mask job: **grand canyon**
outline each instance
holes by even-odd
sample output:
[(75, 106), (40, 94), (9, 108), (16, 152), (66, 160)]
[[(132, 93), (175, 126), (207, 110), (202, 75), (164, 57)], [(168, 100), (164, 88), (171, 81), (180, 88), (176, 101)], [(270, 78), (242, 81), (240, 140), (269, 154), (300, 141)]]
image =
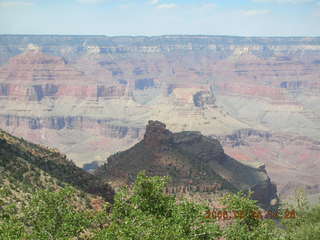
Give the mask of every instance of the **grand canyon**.
[(80, 167), (91, 169), (103, 164), (111, 154), (128, 149), (143, 139), (148, 121), (152, 119), (162, 121), (173, 132), (198, 131), (206, 136), (220, 141), (227, 155), (242, 162), (253, 164), (263, 164), (273, 182), (277, 185), (280, 197), (286, 198), (298, 187), (305, 188), (312, 198), (320, 193), (320, 166), (318, 162), (320, 156), (320, 37), (259, 37), (197, 36), (121, 37), (45, 35), (0, 35), (0, 127), (11, 134), (39, 144), (57, 148), (71, 159)]

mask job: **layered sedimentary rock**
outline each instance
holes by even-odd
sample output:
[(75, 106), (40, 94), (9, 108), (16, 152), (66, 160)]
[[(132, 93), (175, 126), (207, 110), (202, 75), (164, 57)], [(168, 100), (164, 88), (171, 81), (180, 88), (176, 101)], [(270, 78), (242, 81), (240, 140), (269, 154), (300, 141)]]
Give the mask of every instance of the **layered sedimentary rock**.
[[(279, 143), (267, 142), (263, 136), (258, 136), (246, 146), (242, 145), (232, 147), (224, 145), (227, 153), (233, 156), (244, 156), (243, 159), (264, 161), (271, 175), (282, 186), (286, 186), (285, 178), (298, 184), (305, 184), (313, 181), (316, 175), (310, 173), (301, 178), (299, 167), (307, 169), (315, 161), (313, 170), (320, 170), (317, 166), (318, 152), (317, 145), (309, 143), (320, 139), (320, 104), (320, 38), (263, 38), (200, 36), (122, 37), (90, 36), (56, 36), (0, 35), (0, 126), (12, 133), (35, 142), (57, 147), (74, 159), (79, 166), (92, 161), (104, 161), (108, 155), (126, 149), (141, 140), (144, 134), (144, 127), (149, 119), (158, 119), (166, 123), (168, 127), (174, 131), (200, 131), (205, 135), (215, 135), (223, 138), (243, 129), (253, 129), (276, 137)], [(285, 171), (291, 178), (286, 178), (276, 169), (285, 162), (287, 169), (299, 166), (296, 171)], [(231, 146), (247, 141), (247, 137), (241, 133), (240, 140), (230, 140)], [(305, 158), (284, 147), (288, 143), (291, 149), (298, 148)], [(297, 139), (304, 144), (296, 145), (289, 139)], [(265, 151), (274, 153), (267, 157), (261, 153)], [(269, 160), (276, 164), (271, 166)]]
[(203, 193), (215, 193), (223, 191), (253, 190), (253, 198), (257, 200), (265, 207), (271, 207), (270, 203), (273, 199), (277, 200), (277, 191), (275, 185), (271, 183), (265, 169), (246, 165), (226, 155), (221, 145), (218, 140), (203, 136), (198, 132), (185, 132), (173, 133), (166, 128), (166, 125), (158, 121), (149, 121), (143, 140), (128, 150), (118, 153), (109, 157), (106, 164), (98, 168), (95, 173), (99, 177), (105, 180), (116, 188), (128, 184), (132, 184), (135, 178), (140, 171), (146, 171), (147, 174), (157, 176), (170, 176), (171, 180), (170, 184), (166, 192), (175, 194), (180, 193), (184, 194), (192, 192)]
[[(252, 129), (244, 129), (233, 132), (233, 134), (217, 137), (224, 147), (226, 153), (234, 158), (247, 162), (255, 162), (258, 160), (264, 163), (272, 180), (276, 182), (278, 187), (278, 191), (281, 198), (286, 198), (294, 193), (297, 188), (305, 188), (305, 190), (311, 194), (318, 194), (319, 192), (316, 186), (320, 179), (318, 161), (320, 157), (320, 142), (306, 137), (299, 136), (285, 135), (263, 131), (259, 131)], [(313, 192), (309, 190), (313, 188)]]

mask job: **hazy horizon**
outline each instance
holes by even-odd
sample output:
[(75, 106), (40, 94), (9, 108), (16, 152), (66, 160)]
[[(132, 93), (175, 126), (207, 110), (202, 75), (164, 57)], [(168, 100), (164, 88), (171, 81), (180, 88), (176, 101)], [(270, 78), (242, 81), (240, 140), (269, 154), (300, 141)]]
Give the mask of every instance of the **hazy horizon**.
[(190, 37), (219, 37), (250, 38), (320, 38), (320, 34), (318, 35), (306, 36), (308, 35), (289, 35), (279, 36), (269, 35), (263, 36), (251, 35), (245, 36), (247, 35), (228, 35), (222, 34), (218, 35), (200, 34), (170, 34), (148, 35), (114, 35), (92, 34), (58, 34), (54, 33), (48, 34), (40, 34), (36, 33), (30, 34), (22, 34), (18, 33), (16, 34), (14, 33), (10, 34), (4, 33), (0, 33), (0, 36), (59, 36), (64, 37), (62, 36), (83, 37), (105, 37), (112, 38), (131, 37), (133, 38), (138, 37), (136, 38), (143, 37), (147, 38), (160, 37), (179, 37), (183, 36)]
[(93, 35), (116, 36), (152, 36), (175, 35), (211, 35), (215, 36), (272, 37), (300, 36), (305, 37), (320, 36), (320, 0), (242, 0), (238, 1), (230, 0), (223, 1), (213, 0), (91, 0), (71, 0), (65, 1), (59, 0), (55, 1), (43, 0), (0, 0), (0, 34), (45, 35)]

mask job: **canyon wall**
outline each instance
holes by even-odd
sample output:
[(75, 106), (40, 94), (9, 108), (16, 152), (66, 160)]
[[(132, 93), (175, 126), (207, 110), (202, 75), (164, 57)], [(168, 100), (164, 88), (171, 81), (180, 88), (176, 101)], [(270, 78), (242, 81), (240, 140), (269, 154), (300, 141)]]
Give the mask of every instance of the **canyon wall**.
[[(0, 35), (0, 127), (16, 135), (34, 142), (57, 147), (75, 161), (79, 166), (94, 161), (105, 161), (108, 155), (128, 148), (143, 138), (144, 127), (149, 119), (156, 119), (165, 122), (172, 131), (201, 131), (203, 135), (214, 136), (220, 138), (227, 154), (245, 161), (263, 161), (269, 173), (281, 186), (285, 186), (289, 181), (308, 185), (319, 177), (318, 172), (320, 125), (320, 38), (304, 37), (287, 38), (208, 36), (111, 37), (100, 36), (10, 35)], [(306, 172), (312, 167), (311, 173)]]

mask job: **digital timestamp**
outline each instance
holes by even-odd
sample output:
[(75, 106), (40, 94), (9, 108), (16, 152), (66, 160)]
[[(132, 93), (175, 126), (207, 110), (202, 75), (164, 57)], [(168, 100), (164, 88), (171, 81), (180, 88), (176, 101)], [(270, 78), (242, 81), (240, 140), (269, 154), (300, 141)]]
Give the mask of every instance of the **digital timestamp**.
[(286, 210), (280, 211), (270, 211), (272, 210), (266, 211), (260, 211), (260, 210), (248, 212), (234, 210), (236, 211), (218, 210), (208, 210), (206, 213), (205, 217), (207, 218), (221, 220), (242, 219), (246, 217), (246, 216), (250, 216), (253, 218), (262, 220), (263, 219), (281, 219), (279, 218), (286, 219), (292, 219), (297, 218), (297, 214), (295, 210), (291, 210), (287, 209)]

